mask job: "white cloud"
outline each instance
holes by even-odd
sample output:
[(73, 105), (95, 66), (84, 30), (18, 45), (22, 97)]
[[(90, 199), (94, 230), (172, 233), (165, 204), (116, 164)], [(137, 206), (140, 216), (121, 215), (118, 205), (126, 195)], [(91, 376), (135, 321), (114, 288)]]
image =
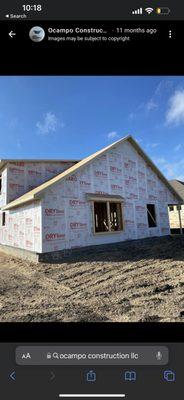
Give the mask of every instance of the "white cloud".
[(151, 143), (150, 146), (151, 148), (155, 148), (159, 146), (159, 143)]
[(113, 132), (109, 132), (107, 135), (108, 140), (110, 140), (114, 139), (119, 138), (119, 136), (117, 132), (115, 131), (111, 131)]
[(138, 144), (140, 144), (144, 141), (142, 139), (136, 138), (135, 139)]
[(166, 92), (170, 91), (173, 87), (174, 84), (173, 81), (169, 80), (163, 80), (161, 81), (160, 81), (155, 90), (155, 95), (158, 96), (162, 95), (165, 91)]
[(128, 115), (128, 117), (131, 121), (132, 120), (136, 118), (136, 113), (132, 112)]
[(158, 108), (158, 104), (156, 100), (153, 95), (147, 102), (143, 102), (138, 105), (135, 110), (129, 113), (128, 118), (130, 120), (134, 120), (141, 115), (147, 113), (147, 114), (151, 112), (152, 111), (156, 110)]
[(169, 125), (178, 125), (184, 123), (184, 89), (180, 90), (178, 90), (170, 97), (169, 102), (169, 106), (166, 115), (166, 123)]
[(161, 165), (166, 163), (166, 161), (164, 157), (155, 157), (157, 158), (153, 158), (154, 163), (156, 164)]
[(51, 112), (47, 112), (43, 117), (42, 121), (38, 121), (36, 124), (36, 126), (38, 129), (39, 133), (43, 135), (47, 135), (48, 134), (56, 131), (59, 126), (63, 127), (64, 125), (65, 124), (60, 124), (58, 119), (55, 114)]
[(183, 181), (184, 181), (184, 158), (181, 159), (176, 162), (177, 161), (169, 161), (169, 162), (163, 157), (159, 157), (161, 158), (154, 158), (153, 160), (154, 162), (157, 166), (161, 170), (168, 180), (173, 179), (177, 179)]
[(182, 149), (182, 144), (179, 144), (174, 147), (174, 151), (177, 152)]
[(158, 107), (158, 105), (154, 99), (152, 97), (146, 104), (145, 106), (147, 111), (149, 112), (152, 111)]
[(147, 143), (146, 146), (147, 150), (153, 149), (157, 148), (160, 144), (161, 143), (155, 142), (151, 143)]

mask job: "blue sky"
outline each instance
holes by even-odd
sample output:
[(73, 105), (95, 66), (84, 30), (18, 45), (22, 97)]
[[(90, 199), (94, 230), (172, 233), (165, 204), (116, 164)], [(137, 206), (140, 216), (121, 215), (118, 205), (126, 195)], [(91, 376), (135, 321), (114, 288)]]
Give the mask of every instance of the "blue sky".
[(132, 134), (169, 180), (175, 178), (184, 180), (184, 77), (158, 77), (0, 77), (0, 158), (33, 158), (80, 159), (111, 143), (128, 134)]

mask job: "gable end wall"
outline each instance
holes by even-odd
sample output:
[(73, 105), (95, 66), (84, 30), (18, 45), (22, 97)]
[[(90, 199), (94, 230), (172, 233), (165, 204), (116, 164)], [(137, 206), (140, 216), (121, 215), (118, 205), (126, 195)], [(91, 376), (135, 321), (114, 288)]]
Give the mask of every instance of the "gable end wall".
[[(122, 241), (124, 240), (166, 235), (170, 233), (167, 204), (179, 202), (166, 186), (146, 163), (129, 142), (125, 142), (120, 144), (93, 160), (87, 165), (81, 168), (72, 175), (67, 177), (51, 187), (45, 193), (42, 200), (42, 219), (43, 223), (42, 228), (43, 243), (42, 244), (43, 252), (48, 252), (84, 246)], [(121, 195), (124, 199), (123, 209), (124, 229), (121, 233), (94, 235), (93, 230), (93, 211), (91, 202), (86, 200), (86, 193), (110, 194)], [(146, 205), (148, 203), (155, 204), (157, 223), (157, 228), (148, 228)]]

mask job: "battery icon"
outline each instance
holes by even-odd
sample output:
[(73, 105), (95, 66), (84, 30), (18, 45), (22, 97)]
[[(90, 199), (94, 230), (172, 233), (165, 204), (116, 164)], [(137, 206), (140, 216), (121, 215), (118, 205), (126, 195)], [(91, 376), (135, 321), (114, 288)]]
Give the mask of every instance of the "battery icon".
[(160, 15), (169, 15), (171, 10), (169, 9), (171, 8), (165, 7), (159, 7), (156, 9), (156, 13)]

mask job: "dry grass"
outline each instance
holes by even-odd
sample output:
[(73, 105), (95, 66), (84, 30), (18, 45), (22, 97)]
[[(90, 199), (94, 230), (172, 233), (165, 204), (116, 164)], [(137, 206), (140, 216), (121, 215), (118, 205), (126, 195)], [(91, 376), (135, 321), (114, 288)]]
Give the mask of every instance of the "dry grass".
[(153, 238), (98, 247), (97, 251), (91, 250), (65, 259), (58, 264), (35, 264), (31, 262), (25, 261), (0, 253), (0, 321), (38, 322), (43, 321), (97, 321), (127, 322), (142, 321), (161, 321), (165, 322), (184, 321), (184, 237), (174, 236), (162, 238)]

